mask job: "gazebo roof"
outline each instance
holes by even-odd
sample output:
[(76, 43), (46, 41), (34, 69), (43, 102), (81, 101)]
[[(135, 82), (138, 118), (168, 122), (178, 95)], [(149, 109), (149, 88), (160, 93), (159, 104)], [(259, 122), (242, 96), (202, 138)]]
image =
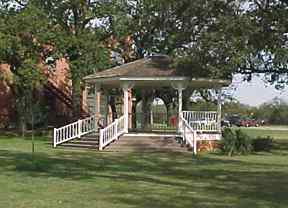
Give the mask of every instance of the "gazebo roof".
[(104, 71), (98, 72), (92, 75), (90, 75), (84, 78), (86, 80), (90, 79), (118, 77), (122, 76), (129, 77), (155, 77), (172, 76), (176, 76), (176, 70), (169, 67), (170, 60), (167, 57), (163, 58), (158, 56), (157, 58), (155, 57), (145, 58), (137, 60), (136, 61), (112, 68)]
[(141, 87), (145, 86), (156, 87), (171, 86), (172, 82), (186, 82), (188, 86), (192, 87), (201, 88), (217, 88), (227, 86), (232, 82), (229, 80), (210, 79), (204, 78), (193, 78), (186, 76), (181, 76), (175, 68), (171, 68), (170, 65), (171, 62), (168, 56), (160, 56), (152, 56), (148, 58), (139, 59), (133, 62), (129, 63), (106, 70), (84, 77), (84, 81), (91, 84), (98, 83), (104, 86), (109, 87), (119, 87), (120, 82), (129, 81), (134, 82), (136, 87), (138, 86)]

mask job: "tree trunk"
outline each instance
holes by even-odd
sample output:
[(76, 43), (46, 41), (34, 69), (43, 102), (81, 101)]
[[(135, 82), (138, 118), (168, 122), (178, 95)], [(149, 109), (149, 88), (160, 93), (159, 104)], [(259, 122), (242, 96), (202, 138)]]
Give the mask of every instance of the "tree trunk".
[(191, 110), (190, 107), (191, 107), (190, 104), (190, 98), (192, 94), (192, 91), (188, 89), (186, 90), (183, 91), (183, 96), (182, 100), (183, 98), (182, 104), (183, 102), (183, 108), (184, 112), (186, 110)]
[(152, 107), (153, 95), (151, 92), (142, 90), (142, 95), (142, 122), (141, 120), (142, 126), (142, 130), (146, 131), (149, 130), (150, 130), (151, 119), (150, 115), (151, 107)]
[(137, 102), (133, 102), (132, 107), (132, 129), (136, 129), (137, 127), (137, 114), (136, 116), (137, 111), (136, 110)]
[(112, 115), (112, 119), (113, 123), (114, 121), (118, 116), (117, 115), (116, 105), (115, 101), (115, 97), (114, 96), (110, 96), (109, 99), (109, 104), (111, 107)]

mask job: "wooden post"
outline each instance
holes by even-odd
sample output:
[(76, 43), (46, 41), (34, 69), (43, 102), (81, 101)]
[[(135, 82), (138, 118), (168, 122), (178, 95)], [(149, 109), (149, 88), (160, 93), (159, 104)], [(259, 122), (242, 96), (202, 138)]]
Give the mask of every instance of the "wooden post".
[(123, 88), (124, 96), (124, 114), (125, 120), (124, 125), (125, 133), (128, 133), (129, 123), (129, 101), (128, 88)]
[(222, 92), (220, 88), (219, 90), (217, 90), (218, 95), (217, 106), (217, 117), (218, 127), (218, 131), (221, 132), (221, 119), (222, 115), (221, 117), (222, 105)]
[(181, 120), (183, 108), (182, 110), (183, 93), (183, 88), (179, 86), (178, 91), (178, 132), (181, 132), (182, 130), (182, 120)]
[(118, 127), (119, 123), (118, 125), (118, 119), (115, 119), (115, 122), (114, 120), (115, 124), (116, 137), (117, 141), (119, 139), (118, 134)]
[(56, 148), (57, 136), (56, 128), (54, 128), (54, 139), (53, 137), (54, 140), (53, 147)]
[(180, 134), (183, 129), (182, 128), (183, 125), (182, 124), (181, 119), (183, 111), (182, 107), (183, 105), (183, 90), (186, 89), (187, 85), (187, 82), (183, 80), (184, 81), (178, 81), (175, 83), (172, 82), (171, 84), (174, 89), (178, 91), (178, 118), (177, 133)]
[(129, 125), (129, 90), (132, 89), (132, 88), (134, 84), (133, 82), (123, 82), (122, 84), (122, 88), (124, 95), (124, 107), (123, 111), (124, 117), (124, 125), (125, 133), (128, 133)]
[(197, 155), (197, 134), (194, 130), (193, 135), (193, 151), (194, 155)]
[(94, 116), (95, 114), (94, 131), (97, 132), (98, 130), (98, 120), (100, 117), (100, 95), (101, 97), (100, 86), (97, 84), (95, 84), (94, 87)]
[(82, 120), (78, 120), (78, 138), (82, 137), (81, 136), (82, 128)]
[(99, 136), (99, 149), (100, 151), (103, 150), (103, 137), (104, 137), (103, 133), (103, 129), (100, 129)]

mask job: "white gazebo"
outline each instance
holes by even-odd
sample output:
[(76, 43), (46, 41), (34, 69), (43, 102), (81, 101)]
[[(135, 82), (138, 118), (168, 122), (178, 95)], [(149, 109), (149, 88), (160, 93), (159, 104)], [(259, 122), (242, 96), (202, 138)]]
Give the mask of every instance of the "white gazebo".
[[(132, 101), (130, 92), (132, 88), (138, 88), (148, 90), (152, 90), (156, 88), (170, 87), (178, 91), (178, 123), (176, 135), (180, 136), (184, 142), (194, 148), (194, 153), (196, 153), (196, 149), (197, 140), (219, 140), (221, 137), (221, 88), (230, 85), (230, 80), (211, 79), (203, 78), (193, 78), (179, 74), (177, 70), (169, 67), (170, 61), (167, 56), (150, 56), (152, 57), (142, 59), (87, 76), (84, 79), (85, 85), (90, 88), (94, 88), (94, 108), (93, 115), (89, 118), (83, 120), (81, 124), (79, 123), (77, 127), (79, 130), (77, 135), (73, 137), (79, 137), (87, 132), (98, 130), (97, 121), (100, 116), (100, 98), (101, 94), (109, 89), (121, 88), (123, 91), (123, 115), (105, 126), (105, 128), (100, 129), (99, 144), (100, 151), (107, 145), (116, 140), (122, 135), (128, 133), (129, 127), (129, 106), (131, 106)], [(218, 96), (218, 107), (216, 112), (200, 112), (186, 111), (182, 109), (182, 94), (184, 89), (213, 89), (217, 90)], [(61, 143), (63, 139), (56, 139), (61, 137), (56, 128), (56, 134), (54, 131), (54, 145)]]

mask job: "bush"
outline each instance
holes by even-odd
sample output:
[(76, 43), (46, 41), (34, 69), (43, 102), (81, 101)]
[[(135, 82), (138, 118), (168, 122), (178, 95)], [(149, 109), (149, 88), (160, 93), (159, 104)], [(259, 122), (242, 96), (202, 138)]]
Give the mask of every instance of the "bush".
[(269, 136), (267, 137), (257, 137), (257, 138), (252, 140), (252, 143), (253, 151), (257, 152), (261, 151), (265, 151), (270, 152), (272, 148), (273, 140), (273, 138)]
[(251, 142), (251, 138), (241, 130), (233, 130), (229, 128), (225, 128), (223, 134), (221, 142), (221, 151), (229, 156), (232, 156), (236, 154), (239, 155), (251, 153), (253, 149), (252, 146)]

